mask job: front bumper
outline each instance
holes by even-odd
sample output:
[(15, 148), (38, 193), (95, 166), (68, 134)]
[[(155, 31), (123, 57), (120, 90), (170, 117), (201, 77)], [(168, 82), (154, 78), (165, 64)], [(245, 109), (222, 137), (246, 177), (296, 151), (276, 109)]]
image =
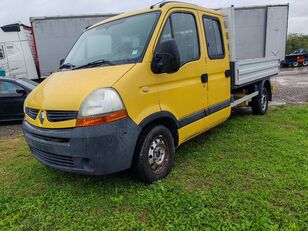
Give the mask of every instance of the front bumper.
[(130, 118), (126, 118), (121, 120), (98, 126), (63, 129), (43, 129), (31, 125), (26, 121), (23, 122), (23, 130), (26, 141), (36, 159), (48, 166), (65, 171), (91, 175), (102, 175), (114, 173), (127, 169), (131, 166), (135, 147), (141, 129), (130, 119)]

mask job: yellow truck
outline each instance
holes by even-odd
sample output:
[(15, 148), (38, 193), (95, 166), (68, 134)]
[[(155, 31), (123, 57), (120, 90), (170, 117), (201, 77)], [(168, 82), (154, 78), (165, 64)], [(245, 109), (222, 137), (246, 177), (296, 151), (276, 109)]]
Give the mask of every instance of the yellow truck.
[(96, 24), (85, 30), (61, 64), (59, 71), (53, 74), (38, 86), (27, 98), (24, 105), (25, 117), (23, 128), (25, 138), (34, 156), (41, 162), (53, 168), (71, 172), (93, 175), (109, 174), (132, 168), (141, 180), (149, 183), (167, 176), (173, 166), (175, 149), (188, 140), (227, 120), (233, 107), (244, 104), (251, 105), (254, 114), (264, 115), (268, 108), (268, 102), (272, 97), (270, 76), (278, 74), (280, 59), (284, 54), (287, 25), (288, 5), (267, 6), (255, 8), (230, 8), (211, 10), (187, 3), (165, 2), (140, 11), (122, 14)]

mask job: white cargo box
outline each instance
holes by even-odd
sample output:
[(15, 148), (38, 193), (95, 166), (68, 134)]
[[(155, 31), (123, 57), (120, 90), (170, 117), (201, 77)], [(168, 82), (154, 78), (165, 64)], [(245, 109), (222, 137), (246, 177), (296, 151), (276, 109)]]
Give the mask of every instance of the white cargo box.
[(220, 9), (219, 10), (223, 15), (229, 44), (230, 58), (233, 76), (233, 87), (239, 87), (252, 82), (257, 81), (263, 78), (277, 74), (279, 73), (280, 60), (283, 60), (285, 56), (287, 35), (289, 5), (269, 5), (265, 6), (243, 7), (238, 8), (232, 7)]
[(85, 28), (110, 17), (115, 16), (115, 14), (106, 14), (102, 15), (82, 15), (66, 16), (44, 17), (31, 17), (30, 19), (33, 30), (34, 35), (34, 39), (36, 46), (39, 64), (39, 71), (42, 78), (46, 77), (52, 73), (58, 70), (60, 64), (60, 60), (66, 57), (68, 53), (76, 41), (83, 32)]

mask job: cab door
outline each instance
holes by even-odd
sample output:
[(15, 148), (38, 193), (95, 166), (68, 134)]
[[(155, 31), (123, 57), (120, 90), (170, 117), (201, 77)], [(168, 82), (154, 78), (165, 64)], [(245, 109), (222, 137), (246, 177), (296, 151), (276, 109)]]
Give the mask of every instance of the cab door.
[(0, 43), (0, 68), (4, 69), (6, 73), (6, 75), (7, 75), (11, 74), (9, 72), (9, 68), (7, 56), (5, 48), (5, 44), (4, 43)]
[(10, 75), (14, 76), (18, 78), (34, 78), (34, 76), (28, 76), (27, 73), (26, 57), (21, 42), (8, 42), (10, 43), (5, 43), (5, 46), (7, 54), (7, 60), (9, 64), (10, 71)]
[(157, 46), (162, 42), (171, 39), (175, 40), (179, 50), (181, 67), (176, 73), (170, 74), (158, 74), (156, 75), (158, 83), (157, 88), (159, 96), (160, 106), (162, 111), (171, 112), (178, 120), (180, 128), (179, 131), (179, 139), (180, 143), (205, 130), (204, 111), (207, 99), (207, 83), (202, 80), (204, 68), (204, 58), (201, 51), (202, 47), (200, 46), (199, 29), (200, 29), (197, 11), (184, 9), (171, 9), (165, 18), (164, 26), (160, 34)]
[(22, 89), (26, 91), (24, 92), (28, 92), (23, 88), (16, 84), (9, 81), (1, 80), (0, 78), (0, 121), (3, 120), (13, 120), (22, 119), (24, 115), (23, 114), (23, 104), (25, 99), (27, 95), (26, 94), (18, 93), (17, 90)]
[(231, 92), (231, 80), (229, 75), (228, 75), (230, 67), (229, 58), (228, 48), (224, 31), (222, 17), (218, 15), (205, 13), (200, 13), (200, 18), (202, 22), (204, 40), (206, 45), (205, 69), (204, 71), (208, 79), (207, 89), (208, 91), (207, 98), (207, 102), (208, 106), (206, 112), (207, 115), (206, 120), (206, 127), (211, 128), (217, 124), (222, 122), (228, 118), (231, 112), (230, 102)]

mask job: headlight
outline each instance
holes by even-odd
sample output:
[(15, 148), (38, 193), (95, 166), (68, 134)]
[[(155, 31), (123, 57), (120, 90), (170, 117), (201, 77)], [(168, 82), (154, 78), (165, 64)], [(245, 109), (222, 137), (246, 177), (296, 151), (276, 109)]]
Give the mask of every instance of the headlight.
[(123, 103), (118, 93), (114, 89), (110, 88), (102, 88), (94, 91), (85, 99), (81, 106), (79, 113), (78, 112), (77, 126), (89, 126), (98, 125), (104, 123), (110, 122), (127, 117), (127, 114)]

